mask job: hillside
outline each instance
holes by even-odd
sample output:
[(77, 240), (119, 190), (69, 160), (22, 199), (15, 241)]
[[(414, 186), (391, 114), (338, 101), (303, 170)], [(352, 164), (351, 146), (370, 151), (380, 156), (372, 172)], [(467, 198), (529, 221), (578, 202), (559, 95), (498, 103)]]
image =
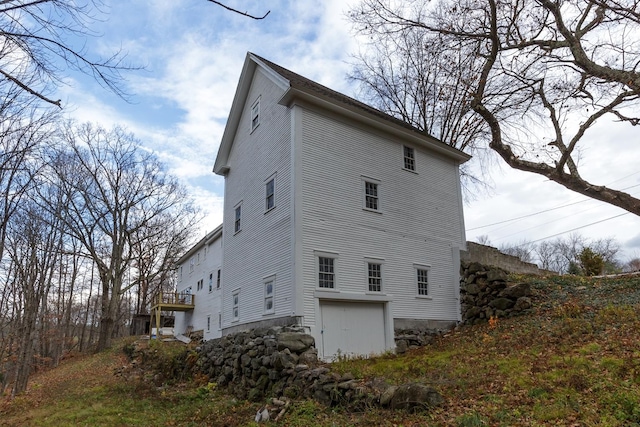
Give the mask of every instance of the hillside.
[[(312, 401), (295, 401), (282, 421), (265, 425), (302, 426), (425, 426), (638, 426), (640, 422), (640, 278), (600, 279), (553, 277), (546, 279), (515, 277), (530, 282), (535, 292), (533, 312), (516, 318), (499, 320), (495, 323), (460, 328), (438, 339), (430, 346), (410, 351), (405, 355), (335, 363), (332, 368), (341, 372), (349, 371), (359, 377), (384, 377), (393, 382), (419, 381), (435, 386), (445, 398), (445, 404), (427, 413), (414, 414), (371, 408), (355, 414), (343, 408), (326, 408)], [(199, 376), (188, 382), (174, 380), (159, 386), (154, 385), (154, 373), (141, 373), (141, 379), (114, 375), (126, 362), (121, 343), (119, 348), (101, 354), (68, 359), (57, 369), (35, 375), (26, 394), (12, 401), (0, 402), (0, 426), (134, 426), (239, 426), (254, 425), (252, 419), (260, 404), (231, 399)], [(162, 345), (155, 353), (163, 356), (151, 361), (167, 372), (176, 368), (176, 353), (184, 360), (184, 348)]]

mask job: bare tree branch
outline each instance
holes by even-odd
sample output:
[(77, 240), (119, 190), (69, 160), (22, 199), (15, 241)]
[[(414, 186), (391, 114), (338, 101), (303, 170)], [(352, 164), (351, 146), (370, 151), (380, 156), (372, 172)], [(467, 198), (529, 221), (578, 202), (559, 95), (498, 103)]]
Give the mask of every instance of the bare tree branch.
[(257, 20), (261, 20), (265, 18), (269, 15), (270, 11), (268, 11), (262, 16), (260, 16), (252, 15), (246, 12), (242, 12), (236, 9), (230, 7), (226, 5), (219, 1), (213, 0), (207, 0), (218, 5), (229, 11)]

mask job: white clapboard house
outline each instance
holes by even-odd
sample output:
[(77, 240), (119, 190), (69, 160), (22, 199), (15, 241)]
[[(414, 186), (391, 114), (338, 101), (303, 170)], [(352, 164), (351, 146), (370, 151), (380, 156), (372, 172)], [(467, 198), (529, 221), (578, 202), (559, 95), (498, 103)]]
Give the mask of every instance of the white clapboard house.
[[(206, 338), (272, 325), (302, 325), (315, 337), (320, 358), (330, 359), (336, 355), (381, 353), (394, 347), (394, 329), (441, 327), (459, 321), (459, 255), (465, 241), (459, 167), (469, 156), (380, 111), (283, 68), (250, 52), (246, 58), (214, 167), (214, 172), (225, 177), (223, 228), (203, 240), (181, 260), (179, 290), (189, 288), (196, 294), (194, 311), (178, 322), (176, 327), (204, 329)], [(205, 282), (197, 290), (197, 279)]]

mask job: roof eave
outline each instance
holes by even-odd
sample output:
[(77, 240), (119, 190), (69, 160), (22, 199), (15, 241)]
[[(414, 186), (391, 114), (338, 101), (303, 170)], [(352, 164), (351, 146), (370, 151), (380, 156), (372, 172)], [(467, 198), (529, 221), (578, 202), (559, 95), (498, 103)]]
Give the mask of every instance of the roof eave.
[(221, 224), (206, 235), (189, 249), (187, 252), (176, 261), (176, 265), (180, 265), (187, 261), (190, 257), (204, 246), (212, 243), (218, 239), (222, 236), (223, 224)]
[(280, 104), (289, 107), (298, 100), (318, 106), (355, 120), (374, 128), (397, 135), (406, 140), (425, 146), (434, 151), (444, 155), (456, 161), (460, 164), (469, 160), (471, 156), (430, 136), (413, 131), (387, 120), (382, 120), (378, 117), (368, 113), (357, 107), (342, 103), (338, 103), (330, 98), (321, 97), (307, 91), (302, 88), (291, 86), (279, 100)]

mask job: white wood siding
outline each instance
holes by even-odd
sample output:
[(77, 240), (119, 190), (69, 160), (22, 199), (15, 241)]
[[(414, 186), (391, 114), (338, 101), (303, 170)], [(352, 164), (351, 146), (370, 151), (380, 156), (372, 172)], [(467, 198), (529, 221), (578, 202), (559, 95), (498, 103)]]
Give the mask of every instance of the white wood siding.
[[(289, 109), (276, 103), (283, 93), (258, 67), (252, 82), (228, 161), (230, 168), (225, 180), (224, 217), (223, 304), (223, 329), (241, 324), (291, 315), (293, 305), (292, 294), (291, 205), (291, 159), (290, 114)], [(265, 316), (263, 284), (264, 277), (275, 275), (274, 313)], [(276, 173), (275, 208), (265, 214), (265, 181)], [(250, 107), (260, 96), (260, 125), (250, 134)], [(242, 224), (240, 232), (234, 234), (234, 207), (242, 203)], [(239, 290), (239, 321), (233, 321), (232, 308), (232, 295)]]
[[(314, 295), (316, 287), (316, 261), (314, 250), (338, 253), (336, 280), (338, 291), (367, 294), (365, 258), (382, 259), (382, 292), (392, 296), (391, 311), (394, 318), (457, 320), (457, 300), (453, 286), (452, 246), (462, 247), (463, 236), (457, 165), (452, 161), (414, 145), (416, 161), (416, 174), (403, 169), (402, 141), (346, 123), (342, 119), (305, 108), (302, 112), (301, 162), (303, 234), (304, 322), (313, 329), (317, 324), (318, 303)], [(380, 213), (363, 210), (363, 176), (379, 180)], [(429, 298), (418, 298), (414, 264), (430, 265)]]
[[(183, 292), (190, 287), (192, 295), (194, 295), (196, 305), (193, 311), (187, 312), (175, 312), (175, 321), (174, 334), (183, 334), (190, 326), (195, 330), (203, 330), (205, 340), (221, 337), (221, 331), (218, 327), (218, 316), (222, 309), (222, 290), (216, 288), (217, 270), (222, 268), (222, 238), (218, 238), (212, 242), (208, 242), (192, 255), (195, 260), (193, 272), (189, 272), (190, 258), (177, 268), (183, 267), (182, 278), (178, 281), (177, 292)], [(209, 277), (212, 273), (213, 284), (212, 291), (209, 293)], [(197, 290), (198, 280), (203, 280), (203, 289)], [(207, 319), (210, 315), (211, 321), (210, 327), (207, 331)], [(200, 262), (198, 262), (198, 253)]]

